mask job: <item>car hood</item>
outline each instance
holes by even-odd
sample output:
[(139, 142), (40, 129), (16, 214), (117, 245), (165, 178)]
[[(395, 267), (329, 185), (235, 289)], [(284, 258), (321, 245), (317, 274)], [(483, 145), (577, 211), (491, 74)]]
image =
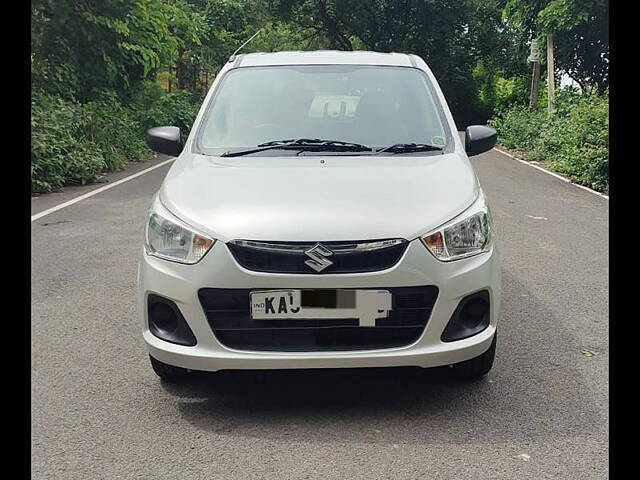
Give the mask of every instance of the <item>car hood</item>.
[(453, 153), (424, 156), (320, 156), (316, 155), (275, 157), (252, 156), (228, 158), (185, 153), (172, 166), (160, 190), (160, 200), (173, 214), (195, 228), (224, 242), (234, 239), (285, 241), (327, 241), (402, 238), (411, 240), (451, 219), (470, 206), (477, 197), (479, 188), (475, 174), (468, 160), (463, 156)]

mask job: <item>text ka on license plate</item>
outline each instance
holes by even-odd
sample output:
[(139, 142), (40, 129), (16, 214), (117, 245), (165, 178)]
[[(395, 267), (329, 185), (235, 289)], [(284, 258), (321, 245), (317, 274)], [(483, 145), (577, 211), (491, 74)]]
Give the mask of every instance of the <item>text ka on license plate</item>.
[(251, 318), (256, 319), (281, 318), (289, 318), (294, 317), (300, 312), (301, 304), (301, 294), (300, 290), (278, 290), (266, 291), (262, 291), (252, 292), (250, 296), (251, 312)]

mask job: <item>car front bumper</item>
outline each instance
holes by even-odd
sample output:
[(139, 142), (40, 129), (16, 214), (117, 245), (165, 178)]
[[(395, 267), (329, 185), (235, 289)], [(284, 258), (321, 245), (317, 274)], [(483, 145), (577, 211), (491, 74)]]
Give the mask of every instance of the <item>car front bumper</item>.
[[(349, 274), (279, 274), (255, 272), (244, 269), (235, 260), (224, 243), (218, 241), (202, 260), (193, 266), (165, 261), (142, 252), (138, 272), (138, 303), (142, 319), (143, 336), (151, 356), (165, 363), (194, 370), (211, 371), (231, 369), (277, 369), (409, 366), (432, 367), (458, 363), (480, 355), (489, 348), (496, 330), (499, 312), (501, 283), (498, 252), (495, 246), (489, 252), (453, 262), (440, 262), (429, 253), (419, 240), (413, 240), (400, 260), (393, 268), (378, 272)], [(437, 285), (439, 292), (423, 333), (417, 341), (407, 346), (372, 350), (300, 352), (244, 351), (231, 349), (219, 343), (212, 330), (198, 298), (198, 291), (202, 288), (276, 289), (281, 288), (370, 288), (422, 286)], [(159, 295), (175, 302), (197, 340), (196, 346), (183, 346), (168, 342), (153, 335), (148, 326), (146, 300), (149, 294)], [(490, 324), (484, 331), (465, 339), (443, 343), (441, 336), (460, 300), (470, 294), (482, 290), (488, 290), (490, 299)]]

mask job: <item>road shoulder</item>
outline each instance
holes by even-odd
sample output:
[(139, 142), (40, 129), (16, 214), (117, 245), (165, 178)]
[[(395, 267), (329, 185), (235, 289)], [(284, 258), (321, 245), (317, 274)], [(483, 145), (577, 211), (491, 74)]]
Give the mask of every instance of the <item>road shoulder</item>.
[(608, 200), (609, 196), (585, 186), (576, 183), (567, 177), (551, 170), (545, 167), (542, 163), (534, 161), (527, 161), (520, 158), (515, 155), (509, 150), (504, 147), (494, 147), (494, 150), (512, 159), (529, 166), (537, 169), (557, 178), (573, 185), (579, 188), (599, 196)]
[(37, 194), (31, 197), (31, 216), (36, 215), (49, 209), (78, 197), (119, 181), (160, 164), (172, 157), (164, 155), (155, 155), (150, 160), (143, 162), (132, 162), (123, 170), (106, 174), (104, 182), (73, 186), (65, 186), (63, 191)]

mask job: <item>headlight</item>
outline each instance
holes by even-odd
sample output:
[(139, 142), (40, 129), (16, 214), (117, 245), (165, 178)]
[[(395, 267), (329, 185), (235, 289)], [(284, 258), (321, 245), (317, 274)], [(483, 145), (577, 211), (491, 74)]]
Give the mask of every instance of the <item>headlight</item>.
[(195, 264), (205, 255), (215, 242), (215, 240), (196, 232), (167, 211), (157, 199), (153, 203), (148, 214), (145, 232), (145, 248), (148, 254), (167, 260), (187, 264)]
[(468, 210), (447, 224), (435, 231), (421, 238), (422, 241), (429, 251), (438, 259), (442, 261), (450, 261), (468, 257), (489, 251), (492, 243), (492, 234), (491, 215), (488, 207), (485, 203), (483, 195)]

